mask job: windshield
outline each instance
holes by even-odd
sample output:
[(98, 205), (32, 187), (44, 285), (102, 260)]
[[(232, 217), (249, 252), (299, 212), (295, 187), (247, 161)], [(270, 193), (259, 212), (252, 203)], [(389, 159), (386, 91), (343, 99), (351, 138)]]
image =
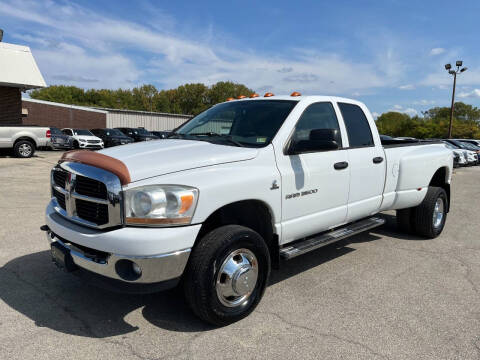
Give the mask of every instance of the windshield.
[(63, 135), (63, 134), (60, 129), (56, 128), (50, 128), (51, 134), (54, 135)]
[(466, 142), (463, 142), (462, 140), (461, 144), (466, 148), (473, 151), (477, 151), (479, 148), (476, 146), (470, 143)]
[(134, 129), (134, 131), (137, 135), (137, 133), (141, 135), (151, 135), (151, 133), (145, 129), (143, 128), (137, 128), (139, 129)]
[(116, 129), (106, 129), (105, 133), (106, 133), (107, 136), (125, 136), (122, 132)]
[(212, 142), (221, 141), (238, 146), (264, 147), (269, 144), (297, 102), (293, 100), (254, 100), (250, 101), (238, 101), (223, 103), (216, 105), (195, 117), (175, 132), (173, 136), (177, 134), (184, 137), (197, 139), (201, 138)]
[(445, 144), (447, 148), (454, 150), (454, 149), (458, 149), (458, 148), (450, 143), (446, 142), (443, 143)]
[(83, 129), (74, 129), (74, 131), (76, 135), (93, 136), (93, 135), (89, 130)]

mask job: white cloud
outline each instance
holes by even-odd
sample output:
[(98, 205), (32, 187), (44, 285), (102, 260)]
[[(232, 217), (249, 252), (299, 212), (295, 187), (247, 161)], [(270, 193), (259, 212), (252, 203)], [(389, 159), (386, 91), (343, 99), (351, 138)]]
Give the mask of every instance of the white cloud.
[(435, 48), (431, 49), (430, 54), (431, 55), (439, 55), (445, 52), (446, 50), (443, 48), (442, 48), (438, 47), (440, 48)]
[(402, 112), (407, 114), (411, 116), (417, 115), (418, 114), (417, 110), (416, 110), (412, 108), (407, 108), (403, 110), (402, 111)]
[(411, 90), (415, 89), (415, 86), (412, 84), (408, 84), (400, 86), (399, 85), (399, 89), (404, 90)]
[[(439, 89), (443, 90), (448, 89), (452, 90), (453, 81), (453, 77), (446, 72), (440, 64), (438, 70), (434, 72), (427, 75), (424, 79), (420, 81), (420, 84), (426, 86), (433, 86)], [(465, 72), (457, 75), (457, 86), (464, 86), (469, 85), (478, 86), (480, 83), (480, 68), (475, 68), (471, 67)]]
[(458, 98), (480, 98), (480, 89), (473, 89), (472, 91), (468, 92), (461, 92), (458, 94)]
[[(187, 82), (200, 82), (208, 84), (228, 80), (243, 83), (256, 90), (271, 84), (276, 84), (268, 90), (278, 93), (289, 93), (293, 90), (308, 93), (340, 94), (396, 84), (402, 73), (402, 66), (393, 50), (372, 54), (373, 58), (363, 63), (354, 61), (334, 53), (327, 53), (306, 49), (289, 49), (287, 58), (264, 53), (233, 49), (218, 39), (195, 39), (190, 33), (188, 39), (181, 36), (181, 31), (168, 31), (114, 18), (108, 15), (97, 13), (75, 4), (60, 5), (49, 1), (43, 2), (24, 0), (6, 0), (0, 3), (0, 15), (5, 15), (10, 19), (22, 20), (25, 33), (19, 34), (29, 43), (43, 73), (49, 83), (70, 83), (85, 87), (130, 87), (144, 82), (159, 83), (164, 88), (171, 88)], [(171, 19), (168, 27), (173, 27), (177, 24)]]
[(377, 118), (381, 115), (379, 113), (375, 112), (373, 112), (372, 115), (375, 120)]
[(402, 106), (397, 104), (392, 106), (394, 107), (388, 111), (390, 111), (403, 113), (413, 116), (418, 114), (418, 112), (416, 109), (412, 108), (405, 108)]
[(432, 105), (436, 103), (436, 101), (435, 100), (431, 100), (421, 99), (423, 100), (415, 101), (412, 103), (415, 105)]

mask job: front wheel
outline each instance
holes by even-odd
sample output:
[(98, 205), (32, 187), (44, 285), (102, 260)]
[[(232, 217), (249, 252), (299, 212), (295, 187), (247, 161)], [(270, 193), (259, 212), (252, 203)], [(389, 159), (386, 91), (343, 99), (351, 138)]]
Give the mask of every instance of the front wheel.
[(268, 248), (260, 235), (251, 229), (237, 225), (226, 225), (212, 231), (203, 237), (195, 247), (191, 255), (185, 276), (184, 289), (187, 302), (197, 316), (210, 323), (219, 326), (227, 325), (245, 317), (253, 311), (263, 296), (266, 286), (270, 271), (270, 257)]

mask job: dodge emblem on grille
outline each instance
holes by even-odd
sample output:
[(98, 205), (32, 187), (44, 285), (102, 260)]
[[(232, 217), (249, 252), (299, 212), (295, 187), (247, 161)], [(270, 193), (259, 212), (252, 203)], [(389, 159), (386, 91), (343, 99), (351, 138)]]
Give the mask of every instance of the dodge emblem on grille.
[(75, 211), (75, 201), (71, 196), (75, 186), (75, 181), (76, 175), (69, 172), (66, 177), (65, 186), (66, 193), (65, 194), (66, 211), (67, 213), (70, 217), (74, 215)]

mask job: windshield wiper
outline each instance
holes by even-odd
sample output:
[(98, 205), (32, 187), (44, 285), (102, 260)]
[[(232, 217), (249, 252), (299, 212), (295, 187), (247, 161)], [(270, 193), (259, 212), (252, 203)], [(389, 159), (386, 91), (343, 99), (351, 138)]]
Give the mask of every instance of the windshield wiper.
[(226, 140), (230, 143), (236, 145), (234, 146), (243, 147), (242, 143), (239, 142), (233, 139), (234, 138), (230, 135), (224, 134), (219, 134), (215, 132), (203, 132), (205, 133), (200, 133), (188, 134), (191, 136), (203, 136), (214, 137), (218, 137), (222, 139)]
[(167, 137), (168, 138), (172, 138), (176, 137), (181, 138), (185, 138), (186, 136), (185, 134), (174, 132), (170, 133)]

